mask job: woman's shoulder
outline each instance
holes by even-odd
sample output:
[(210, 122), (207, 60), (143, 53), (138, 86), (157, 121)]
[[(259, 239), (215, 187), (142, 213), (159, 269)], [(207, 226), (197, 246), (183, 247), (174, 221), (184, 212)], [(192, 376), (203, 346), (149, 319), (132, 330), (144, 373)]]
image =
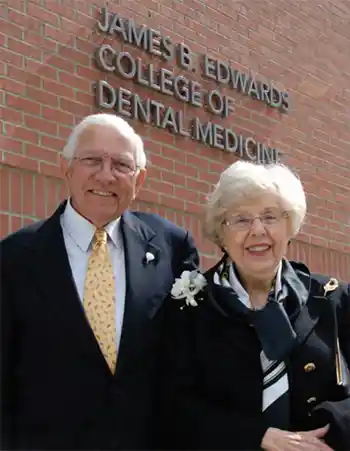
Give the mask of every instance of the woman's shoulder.
[(327, 275), (318, 273), (311, 273), (310, 276), (312, 280), (319, 284), (323, 286), (327, 285), (329, 283), (335, 283), (339, 289), (343, 291), (348, 294), (350, 294), (350, 283), (332, 276)]
[(323, 291), (324, 296), (325, 295), (334, 302), (338, 311), (345, 313), (350, 314), (350, 284), (346, 282), (340, 280), (334, 277), (330, 277), (323, 274), (314, 273), (310, 275), (314, 284), (318, 284)]
[(310, 280), (311, 293), (319, 295), (331, 295), (330, 297), (336, 301), (340, 301), (344, 300), (345, 304), (350, 304), (350, 286), (349, 282), (347, 282), (331, 274), (324, 274), (315, 272), (311, 272), (305, 264), (301, 262), (289, 261), (297, 276), (302, 279), (309, 278)]

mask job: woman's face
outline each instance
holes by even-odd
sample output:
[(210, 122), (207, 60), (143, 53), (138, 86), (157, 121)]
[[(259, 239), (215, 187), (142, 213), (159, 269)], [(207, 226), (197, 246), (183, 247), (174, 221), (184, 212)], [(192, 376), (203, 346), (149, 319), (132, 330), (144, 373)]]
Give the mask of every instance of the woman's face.
[(261, 280), (267, 280), (273, 277), (282, 258), (286, 254), (288, 243), (291, 237), (291, 223), (287, 213), (281, 206), (277, 197), (271, 194), (266, 194), (253, 199), (247, 199), (242, 205), (233, 207), (227, 213), (223, 226), (223, 246), (230, 257), (235, 263), (239, 271), (243, 277), (251, 277)]

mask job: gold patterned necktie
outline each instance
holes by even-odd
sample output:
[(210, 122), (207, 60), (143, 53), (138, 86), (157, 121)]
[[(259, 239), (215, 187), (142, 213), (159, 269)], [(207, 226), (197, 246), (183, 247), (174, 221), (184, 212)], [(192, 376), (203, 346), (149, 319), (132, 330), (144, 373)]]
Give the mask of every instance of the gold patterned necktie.
[(112, 265), (107, 245), (107, 232), (103, 229), (97, 229), (95, 233), (91, 254), (88, 261), (88, 266), (84, 288), (84, 306), (86, 315), (104, 356), (112, 373), (115, 372), (117, 354), (116, 331), (115, 292), (115, 283)]

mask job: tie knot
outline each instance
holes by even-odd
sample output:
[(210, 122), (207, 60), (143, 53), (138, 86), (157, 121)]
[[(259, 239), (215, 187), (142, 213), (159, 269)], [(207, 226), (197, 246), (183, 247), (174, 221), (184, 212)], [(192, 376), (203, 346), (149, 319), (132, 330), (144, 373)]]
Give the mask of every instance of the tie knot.
[(107, 233), (103, 228), (101, 229), (96, 229), (94, 237), (94, 244), (97, 245), (105, 245), (107, 242)]

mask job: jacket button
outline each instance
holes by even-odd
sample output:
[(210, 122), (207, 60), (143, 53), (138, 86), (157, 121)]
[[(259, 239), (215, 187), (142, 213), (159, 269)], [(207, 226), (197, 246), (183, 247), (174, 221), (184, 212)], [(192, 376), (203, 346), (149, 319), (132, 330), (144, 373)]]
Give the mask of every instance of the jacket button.
[(309, 397), (311, 398), (307, 399), (307, 403), (309, 404), (313, 403), (317, 401), (317, 398), (315, 397)]
[(304, 367), (304, 371), (307, 372), (311, 372), (315, 370), (316, 368), (315, 364), (311, 362), (309, 363), (307, 363)]

